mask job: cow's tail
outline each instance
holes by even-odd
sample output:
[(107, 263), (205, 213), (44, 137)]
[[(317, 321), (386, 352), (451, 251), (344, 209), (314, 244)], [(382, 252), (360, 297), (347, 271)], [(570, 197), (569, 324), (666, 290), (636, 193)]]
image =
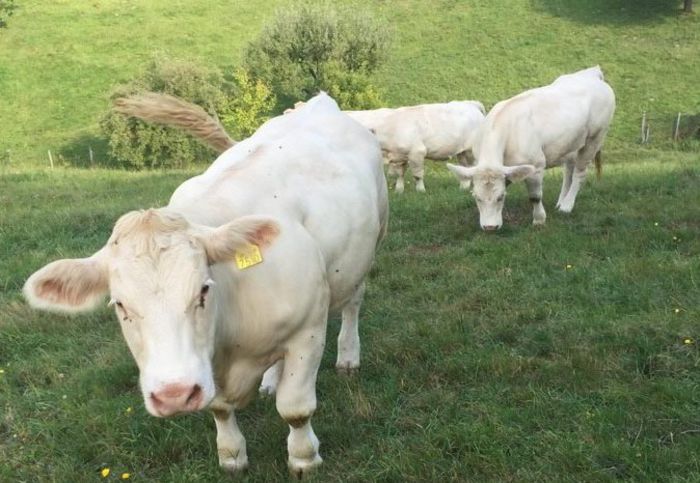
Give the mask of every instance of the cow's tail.
[(209, 115), (205, 110), (196, 105), (166, 94), (149, 92), (114, 99), (114, 109), (121, 114), (137, 118), (150, 123), (161, 124), (181, 129), (213, 149), (218, 153), (222, 153), (237, 143), (228, 134), (218, 120)]
[(598, 150), (595, 156), (594, 161), (596, 173), (596, 178), (599, 179), (602, 177), (602, 150)]

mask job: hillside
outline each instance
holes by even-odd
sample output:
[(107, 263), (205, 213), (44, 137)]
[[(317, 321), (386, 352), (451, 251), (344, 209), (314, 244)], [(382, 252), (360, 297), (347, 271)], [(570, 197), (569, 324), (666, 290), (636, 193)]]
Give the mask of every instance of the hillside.
[[(700, 65), (696, 58), (700, 48), (700, 15), (679, 15), (674, 1), (513, 0), (506, 2), (453, 1), (426, 2), (405, 0), (380, 2), (358, 1), (387, 19), (396, 33), (391, 58), (376, 80), (390, 106), (468, 98), (481, 99), (487, 106), (529, 87), (547, 83), (560, 74), (601, 63), (618, 96), (618, 108), (609, 143), (614, 149), (631, 147), (636, 143), (642, 110), (671, 116), (678, 112), (700, 112)], [(224, 68), (234, 66), (240, 61), (242, 49), (281, 2), (191, 2), (183, 0), (156, 0), (136, 3), (123, 0), (95, 0), (90, 2), (22, 0), (8, 27), (0, 32), (0, 156), (10, 149), (13, 166), (45, 165), (47, 148), (68, 156), (86, 157), (89, 145), (103, 157), (103, 142), (98, 138), (97, 121), (108, 105), (106, 96), (113, 84), (129, 79), (141, 70), (156, 51)]]

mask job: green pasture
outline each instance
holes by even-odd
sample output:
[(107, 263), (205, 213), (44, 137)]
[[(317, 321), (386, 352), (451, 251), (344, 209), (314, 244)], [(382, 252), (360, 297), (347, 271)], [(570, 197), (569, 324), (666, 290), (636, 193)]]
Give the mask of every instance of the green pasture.
[[(700, 112), (700, 18), (678, 14), (676, 1), (624, 0), (401, 1), (359, 1), (387, 19), (396, 33), (391, 58), (375, 80), (391, 106), (472, 97), (490, 105), (523, 89), (550, 81), (561, 73), (600, 63), (618, 96), (618, 109), (606, 149), (603, 178), (589, 177), (570, 216), (554, 211), (562, 171), (550, 170), (545, 179), (546, 227), (532, 228), (530, 206), (523, 184), (510, 186), (501, 232), (481, 232), (474, 202), (439, 163), (428, 163), (426, 196), (415, 193), (411, 183), (402, 197), (391, 193), (390, 229), (371, 273), (361, 317), (362, 369), (350, 378), (334, 373), (335, 344), (330, 342), (318, 378), (319, 409), (313, 419), (325, 462), (309, 481), (405, 482), (700, 481), (700, 155), (657, 138), (650, 148), (636, 144), (641, 112)], [(240, 62), (242, 47), (281, 2), (237, 1), (18, 0), (19, 8), (0, 34), (0, 482), (45, 482), (120, 481), (126, 471), (132, 481), (181, 482), (229, 480), (217, 467), (214, 420), (206, 412), (165, 420), (147, 415), (137, 385), (137, 372), (112, 312), (105, 307), (92, 314), (72, 317), (30, 311), (19, 293), (31, 272), (56, 258), (88, 256), (104, 244), (116, 219), (127, 210), (165, 205), (176, 185), (202, 170), (127, 172), (99, 168), (106, 151), (96, 126), (111, 86), (138, 73), (157, 51), (226, 68)], [(286, 481), (286, 429), (271, 400), (259, 399), (240, 415), (240, 426), (247, 439), (251, 468), (240, 481)], [(75, 169), (86, 162), (88, 146), (96, 152), (95, 169)], [(338, 336), (338, 319), (330, 320), (328, 341)], [(56, 169), (47, 169), (49, 148), (55, 156)]]

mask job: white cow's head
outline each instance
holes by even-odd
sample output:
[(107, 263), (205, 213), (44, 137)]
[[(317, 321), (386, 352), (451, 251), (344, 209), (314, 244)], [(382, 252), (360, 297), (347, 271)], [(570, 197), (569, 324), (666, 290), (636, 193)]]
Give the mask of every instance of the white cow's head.
[(162, 209), (128, 213), (119, 219), (107, 244), (91, 257), (82, 259), (66, 259), (52, 262), (32, 275), (24, 285), (24, 294), (32, 306), (47, 310), (74, 313), (93, 309), (109, 293), (127, 343), (140, 370), (140, 384), (147, 410), (155, 416), (167, 416), (181, 412), (196, 411), (208, 405), (216, 395), (212, 365), (217, 317), (217, 303), (231, 296), (222, 289), (218, 291), (210, 272), (210, 265), (233, 260), (235, 251), (251, 243), (264, 246), (272, 242), (278, 233), (278, 224), (269, 218), (243, 217), (215, 229), (191, 225), (180, 215)]
[(483, 230), (492, 231), (499, 229), (502, 225), (502, 213), (506, 192), (506, 181), (516, 181), (526, 178), (535, 172), (535, 167), (531, 165), (507, 166), (500, 165), (465, 167), (447, 163), (447, 168), (462, 182), (471, 181), (472, 187), (472, 193), (476, 201), (480, 216), (480, 224)]

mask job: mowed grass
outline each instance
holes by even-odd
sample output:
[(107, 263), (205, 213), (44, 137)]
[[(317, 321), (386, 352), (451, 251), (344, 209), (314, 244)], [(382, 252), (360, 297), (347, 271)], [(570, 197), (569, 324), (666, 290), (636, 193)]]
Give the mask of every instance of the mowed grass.
[[(503, 230), (493, 235), (479, 231), (474, 201), (460, 190), (441, 164), (429, 164), (426, 194), (391, 195), (391, 228), (372, 272), (362, 314), (363, 363), (356, 377), (341, 377), (334, 372), (335, 343), (329, 343), (318, 379), (319, 410), (313, 420), (325, 462), (311, 481), (700, 481), (700, 289), (700, 225), (697, 214), (700, 178), (697, 154), (641, 149), (635, 146), (641, 113), (698, 112), (699, 15), (678, 15), (678, 2), (662, 0), (514, 0), (506, 2), (400, 0), (383, 2), (357, 1), (388, 20), (396, 36), (390, 59), (375, 79), (390, 106), (476, 97), (489, 106), (524, 89), (547, 83), (562, 73), (600, 63), (618, 96), (618, 108), (606, 149), (604, 178), (584, 186), (572, 216), (559, 215), (553, 207), (562, 177), (559, 169), (546, 174), (547, 227), (534, 229), (524, 186), (510, 187)], [(20, 296), (21, 286), (31, 272), (56, 258), (88, 256), (103, 245), (116, 219), (127, 210), (165, 205), (174, 187), (198, 171), (132, 173), (102, 170), (46, 169), (48, 148), (68, 163), (86, 164), (88, 147), (96, 151), (98, 165), (106, 150), (97, 128), (112, 84), (133, 78), (157, 51), (227, 69), (240, 63), (243, 47), (283, 1), (219, 2), (94, 0), (90, 2), (25, 0), (0, 36), (0, 481), (97, 481), (101, 468), (111, 468), (110, 482), (129, 472), (133, 481), (226, 481), (217, 464), (214, 424), (207, 412), (164, 421), (146, 415), (137, 386), (137, 372), (110, 309), (73, 318), (30, 311)], [(243, 481), (271, 482), (286, 479), (286, 428), (269, 400), (258, 400), (239, 415), (252, 466)], [(329, 342), (338, 335), (338, 319), (330, 321)], [(651, 133), (655, 143), (669, 144)]]
[[(553, 210), (561, 178), (559, 169), (547, 172), (544, 201), (549, 215), (546, 227), (534, 229), (524, 185), (511, 185), (505, 211), (506, 227), (495, 235), (479, 231), (474, 201), (460, 190), (441, 164), (429, 164), (426, 194), (391, 194), (391, 228), (372, 270), (362, 315), (362, 370), (353, 377), (335, 375), (335, 343), (329, 343), (318, 378), (319, 409), (313, 420), (325, 462), (310, 481), (689, 481), (700, 480), (700, 289), (700, 231), (696, 202), (700, 197), (700, 171), (693, 155), (639, 150), (636, 163), (608, 164), (601, 180), (589, 179), (571, 216)], [(20, 287), (31, 272), (55, 258), (88, 256), (105, 242), (115, 220), (126, 210), (165, 204), (173, 188), (195, 172), (145, 173), (59, 169), (6, 175), (0, 181), (0, 199), (7, 208), (0, 220), (0, 365), (0, 481), (96, 481), (102, 468), (111, 468), (111, 482), (127, 471), (134, 481), (224, 481), (226, 476), (217, 468), (214, 423), (206, 412), (163, 421), (146, 414), (137, 385), (137, 371), (110, 309), (74, 318), (31, 311), (20, 297)], [(252, 466), (242, 481), (270, 482), (286, 479), (286, 428), (270, 400), (257, 400), (239, 415)], [(329, 342), (338, 335), (338, 319), (329, 324)], [(626, 156), (612, 151), (609, 160)]]

